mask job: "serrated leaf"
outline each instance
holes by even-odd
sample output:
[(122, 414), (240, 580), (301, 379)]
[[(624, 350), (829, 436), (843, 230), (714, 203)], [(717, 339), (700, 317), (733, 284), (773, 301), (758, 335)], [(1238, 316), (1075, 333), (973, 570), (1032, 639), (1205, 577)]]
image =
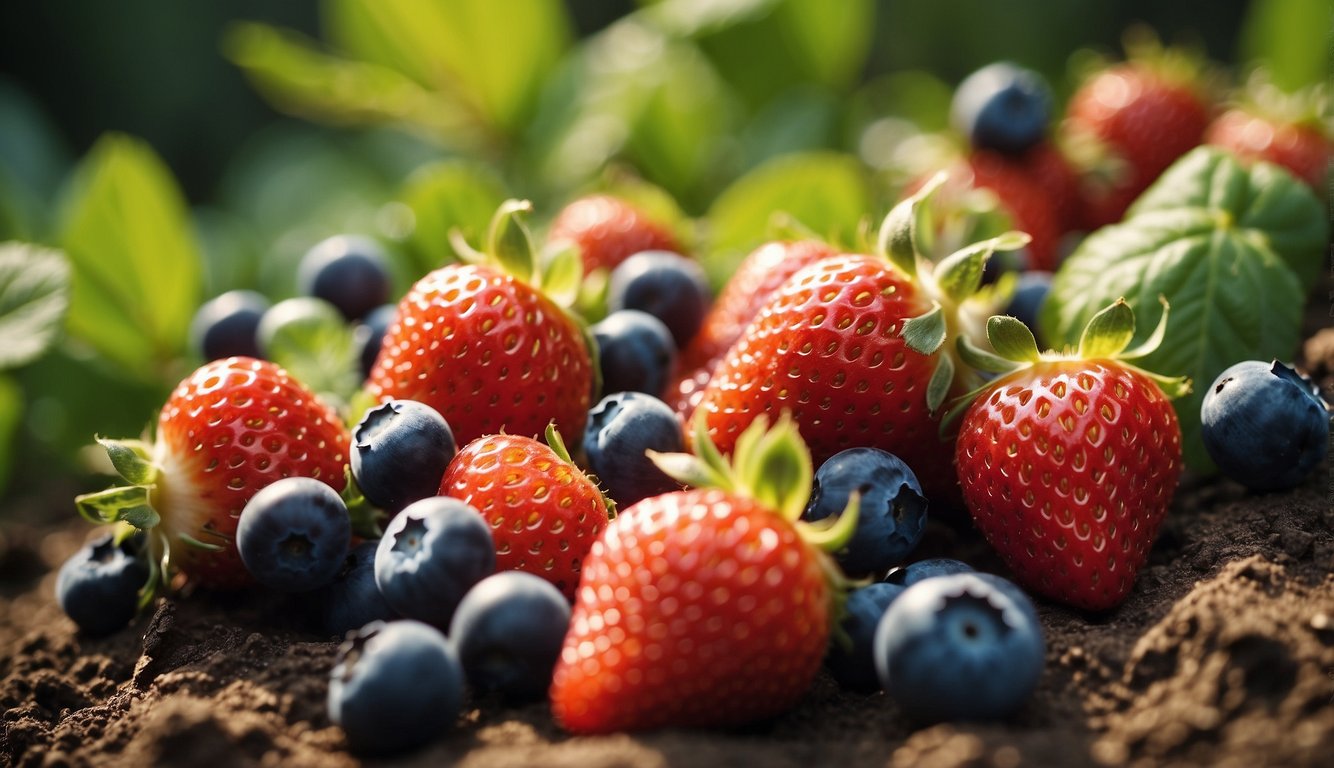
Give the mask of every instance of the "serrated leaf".
[(900, 333), (908, 347), (924, 355), (932, 355), (946, 341), (947, 327), (943, 309), (938, 302), (933, 302), (932, 308), (922, 315), (908, 319), (904, 322)]
[(1021, 321), (1013, 317), (998, 315), (987, 319), (987, 337), (992, 347), (1000, 358), (1018, 363), (1038, 362), (1040, 356), (1035, 337), (1031, 329)]
[[(1307, 291), (1290, 265), (1303, 268), (1324, 246), (1325, 221), (1311, 194), (1290, 178), (1260, 166), (1248, 171), (1214, 149), (1197, 149), (1183, 158), (1133, 205), (1125, 222), (1096, 231), (1076, 249), (1057, 272), (1040, 318), (1046, 337), (1054, 343), (1073, 344), (1093, 314), (1123, 295), (1137, 318), (1137, 339), (1151, 335), (1161, 322), (1160, 295), (1171, 304), (1171, 319), (1159, 348), (1136, 359), (1136, 366), (1161, 375), (1210, 382), (1229, 365), (1247, 359), (1291, 359), (1299, 342), (1302, 310)], [(1202, 391), (1175, 400), (1187, 463), (1200, 470), (1212, 466), (1199, 438), (1199, 413)]]
[(0, 244), (0, 370), (22, 366), (43, 354), (58, 337), (69, 303), (70, 268), (62, 253), (27, 243), (9, 242)]
[(184, 198), (166, 166), (147, 144), (124, 135), (110, 134), (99, 140), (79, 167), (60, 238), (73, 270), (67, 329), (132, 376), (155, 381), (184, 348), (188, 326), (199, 300), (202, 282), (202, 258), (192, 233)]
[(112, 440), (99, 438), (97, 442), (105, 449), (113, 467), (124, 480), (132, 485), (149, 485), (156, 479), (157, 469), (151, 460), (149, 447), (145, 442), (134, 440)]
[(1083, 331), (1079, 342), (1078, 353), (1081, 358), (1088, 359), (1117, 357), (1128, 345), (1134, 336), (1135, 324), (1134, 313), (1122, 298), (1118, 298), (1116, 302), (1095, 314)]
[(449, 233), (457, 229), (466, 240), (479, 241), (486, 231), (493, 213), (508, 196), (503, 183), (493, 171), (484, 166), (459, 160), (451, 160), (422, 168), (409, 177), (397, 198), (413, 212), (413, 228), (406, 242), (417, 272), (423, 274), (451, 261), (462, 260), (451, 247)]

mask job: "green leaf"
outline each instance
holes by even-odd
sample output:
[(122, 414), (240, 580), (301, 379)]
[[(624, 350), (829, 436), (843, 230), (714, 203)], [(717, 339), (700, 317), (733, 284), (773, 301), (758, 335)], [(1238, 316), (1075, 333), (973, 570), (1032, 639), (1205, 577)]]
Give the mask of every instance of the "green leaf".
[(1022, 363), (1012, 361), (986, 350), (981, 349), (965, 336), (960, 336), (956, 341), (956, 348), (962, 361), (971, 368), (980, 371), (997, 374), (1005, 374), (1023, 367)]
[(148, 485), (154, 482), (157, 474), (157, 469), (151, 460), (151, 448), (147, 443), (137, 440), (114, 440), (98, 438), (97, 442), (105, 449), (114, 468), (124, 480), (132, 485)]
[(416, 272), (424, 274), (446, 263), (461, 259), (450, 246), (449, 231), (456, 229), (467, 239), (477, 242), (486, 231), (492, 215), (508, 196), (503, 183), (495, 172), (482, 165), (460, 160), (451, 160), (422, 168), (408, 178), (398, 197), (413, 213), (413, 225), (406, 241)]
[(1134, 313), (1122, 298), (1118, 298), (1116, 302), (1095, 314), (1081, 334), (1078, 350), (1080, 357), (1085, 359), (1106, 358), (1115, 358), (1128, 346), (1134, 335), (1135, 327)]
[(0, 244), (0, 370), (22, 366), (45, 352), (57, 338), (69, 304), (70, 268), (62, 253), (26, 243), (9, 242)]
[(540, 258), (541, 282), (540, 289), (559, 306), (570, 307), (577, 301), (582, 283), (583, 271), (582, 257), (578, 246), (570, 243), (552, 243)]
[(996, 353), (1002, 359), (1019, 363), (1036, 362), (1040, 359), (1040, 353), (1032, 330), (1020, 320), (1009, 316), (997, 315), (989, 318), (987, 324), (987, 337)]
[(814, 470), (809, 452), (789, 415), (785, 413), (771, 428), (766, 430), (767, 420), (758, 417), (745, 432), (754, 432), (758, 437), (745, 440), (746, 452), (741, 449), (743, 442), (739, 437), (734, 458), (734, 465), (740, 488), (758, 502), (778, 512), (786, 519), (794, 522), (799, 519), (809, 500)]
[(8, 485), (16, 446), (16, 438), (24, 412), (24, 394), (22, 389), (13, 378), (0, 374), (0, 495), (3, 495)]
[(519, 215), (530, 213), (533, 207), (529, 201), (511, 199), (501, 204), (491, 222), (487, 242), (487, 252), (506, 273), (524, 282), (531, 283), (537, 272), (537, 258), (530, 233)]
[(932, 309), (920, 316), (908, 319), (904, 323), (900, 333), (908, 347), (924, 355), (931, 355), (945, 342), (947, 333), (946, 321), (943, 309), (938, 302), (933, 302)]
[(157, 379), (184, 348), (188, 326), (200, 298), (203, 260), (192, 234), (184, 198), (166, 166), (147, 144), (124, 135), (110, 134), (99, 140), (79, 167), (64, 221), (62, 243), (74, 271), (67, 330), (130, 374), (146, 380)]
[(719, 475), (696, 456), (684, 453), (661, 453), (650, 449), (645, 452), (648, 458), (664, 473), (673, 479), (687, 486), (696, 488), (721, 487)]
[(948, 179), (944, 171), (937, 173), (913, 194), (895, 205), (882, 222), (878, 235), (878, 250), (907, 275), (916, 275), (918, 262), (927, 250), (927, 245), (922, 241), (931, 228), (923, 223), (926, 200)]
[(953, 384), (956, 370), (953, 358), (946, 354), (939, 356), (936, 366), (928, 383), (926, 397), (928, 409), (931, 413), (937, 412), (945, 400)]
[[(1133, 205), (1125, 222), (1099, 230), (1085, 240), (1058, 270), (1040, 318), (1046, 337), (1054, 343), (1074, 344), (1092, 315), (1123, 295), (1137, 318), (1137, 338), (1151, 337), (1162, 319), (1161, 295), (1171, 306), (1171, 322), (1166, 326), (1162, 345), (1135, 361), (1137, 366), (1162, 375), (1211, 382), (1227, 366), (1246, 359), (1290, 359), (1296, 352), (1307, 290), (1291, 267), (1310, 271), (1311, 258), (1324, 247), (1325, 218), (1309, 192), (1288, 177), (1262, 165), (1248, 171), (1217, 150), (1197, 149), (1180, 160)], [(1203, 393), (1198, 391), (1175, 401), (1187, 463), (1202, 470), (1211, 466), (1199, 437), (1199, 411)]]
[(999, 236), (968, 245), (945, 258), (936, 267), (934, 273), (945, 295), (957, 303), (977, 293), (981, 286), (985, 266), (995, 250), (1010, 251), (1024, 247), (1032, 238), (1024, 232), (1008, 232)]
[(275, 304), (262, 318), (257, 333), (259, 344), (266, 357), (285, 369), (292, 376), (316, 393), (331, 396), (341, 403), (349, 401), (358, 390), (361, 382), (360, 370), (356, 355), (352, 328), (332, 305), (312, 297), (294, 297)]
[(1311, 84), (1327, 81), (1330, 71), (1330, 49), (1328, 45), (1331, 16), (1328, 0), (1252, 0), (1242, 26), (1239, 46), (1245, 63), (1265, 66), (1275, 84), (1289, 92)]
[(161, 521), (149, 502), (149, 491), (145, 486), (113, 487), (104, 491), (79, 496), (74, 500), (81, 515), (92, 522), (109, 524), (118, 522), (123, 520), (142, 530), (153, 528)]

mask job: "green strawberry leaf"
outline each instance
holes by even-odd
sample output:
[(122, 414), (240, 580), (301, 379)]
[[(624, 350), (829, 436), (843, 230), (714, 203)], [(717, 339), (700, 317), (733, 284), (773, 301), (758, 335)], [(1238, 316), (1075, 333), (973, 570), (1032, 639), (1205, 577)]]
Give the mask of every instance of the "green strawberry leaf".
[(486, 251), (506, 273), (525, 283), (533, 283), (537, 274), (537, 257), (530, 232), (520, 216), (532, 212), (532, 205), (530, 201), (510, 199), (501, 204), (491, 221), (487, 240)]
[(878, 251), (889, 259), (892, 263), (909, 276), (916, 276), (918, 260), (931, 248), (924, 240), (932, 230), (922, 221), (926, 210), (925, 201), (948, 179), (944, 171), (937, 173), (912, 195), (896, 204), (882, 222), (878, 236)]
[(981, 287), (985, 265), (996, 250), (1011, 251), (1024, 247), (1032, 238), (1024, 232), (1011, 231), (964, 247), (943, 259), (934, 269), (935, 277), (945, 295), (955, 302), (960, 302), (976, 294)]
[(794, 522), (799, 519), (809, 499), (814, 469), (809, 452), (789, 414), (785, 413), (770, 429), (764, 416), (756, 418), (738, 439), (733, 462), (740, 488), (756, 501), (776, 511), (787, 520)]
[(951, 356), (946, 354), (939, 356), (938, 362), (928, 383), (926, 395), (928, 408), (931, 413), (937, 412), (945, 400), (954, 381), (955, 365)]
[(551, 243), (539, 257), (540, 290), (561, 307), (573, 307), (579, 299), (583, 275), (582, 258), (578, 246), (567, 242)]
[(943, 309), (939, 302), (933, 302), (932, 308), (922, 315), (908, 319), (904, 322), (900, 333), (908, 347), (924, 355), (931, 355), (944, 344), (947, 334), (947, 327)]
[[(1074, 344), (1093, 315), (1123, 295), (1135, 313), (1141, 334), (1152, 341), (1164, 313), (1159, 296), (1171, 304), (1171, 321), (1164, 330), (1161, 345), (1144, 354), (1145, 344), (1131, 353), (1139, 367), (1170, 377), (1188, 377), (1197, 382), (1212, 382), (1225, 367), (1246, 359), (1291, 358), (1299, 341), (1302, 308), (1308, 291), (1302, 281), (1314, 276), (1313, 264), (1325, 244), (1326, 221), (1313, 195), (1289, 176), (1263, 164), (1247, 170), (1223, 152), (1201, 147), (1179, 160), (1132, 206), (1125, 221), (1092, 233), (1059, 269), (1039, 319), (1047, 338), (1058, 344)], [(1203, 393), (1198, 391), (1175, 401), (1187, 464), (1202, 470), (1212, 466), (1199, 438), (1199, 411)]]
[(19, 367), (42, 355), (57, 339), (69, 304), (70, 269), (63, 253), (24, 243), (10, 242), (0, 244), (0, 369)]
[(1001, 359), (1018, 363), (1028, 363), (1037, 362), (1040, 358), (1040, 353), (1032, 330), (1020, 320), (1009, 316), (997, 315), (989, 318), (987, 322), (987, 337), (993, 348)]
[(423, 168), (408, 178), (397, 198), (412, 211), (413, 228), (405, 243), (418, 273), (424, 274), (446, 263), (462, 259), (451, 247), (449, 232), (457, 229), (465, 239), (479, 240), (487, 230), (492, 215), (508, 196), (503, 183), (497, 175), (487, 167), (458, 160), (451, 160)]
[(148, 485), (156, 481), (157, 469), (151, 460), (151, 447), (148, 443), (138, 440), (114, 440), (97, 438), (97, 442), (106, 450), (108, 457), (118, 474), (130, 485)]
[(125, 521), (144, 531), (154, 527), (160, 522), (160, 518), (149, 502), (149, 488), (142, 486), (126, 486), (108, 489), (104, 491), (77, 496), (75, 500), (76, 506), (82, 516), (92, 522), (99, 524), (109, 524)]
[(972, 342), (965, 336), (960, 336), (956, 341), (956, 346), (960, 359), (967, 365), (975, 370), (997, 374), (1005, 374), (1019, 369), (1025, 365), (1021, 362), (1012, 361), (987, 350), (982, 349)]
[(1128, 345), (1134, 336), (1135, 324), (1134, 314), (1123, 298), (1118, 298), (1115, 303), (1100, 311), (1092, 318), (1081, 334), (1079, 345), (1079, 356), (1085, 359), (1117, 357)]

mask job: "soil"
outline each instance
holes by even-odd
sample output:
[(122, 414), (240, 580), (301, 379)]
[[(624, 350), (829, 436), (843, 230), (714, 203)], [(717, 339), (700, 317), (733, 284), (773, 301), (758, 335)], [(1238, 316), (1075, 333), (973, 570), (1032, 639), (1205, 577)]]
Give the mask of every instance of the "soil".
[[(609, 768), (613, 766), (978, 766), (1315, 766), (1334, 762), (1334, 475), (1329, 459), (1301, 487), (1286, 493), (1254, 494), (1227, 480), (1187, 475), (1131, 597), (1117, 610), (1093, 617), (1047, 603), (1038, 604), (1048, 646), (1046, 670), (1037, 692), (1019, 713), (1000, 723), (918, 725), (884, 696), (843, 693), (823, 672), (798, 708), (772, 721), (733, 731), (681, 730), (573, 739), (556, 728), (544, 704), (512, 708), (493, 701), (471, 701), (455, 729), (421, 752), (373, 764)], [(160, 603), (125, 630), (103, 640), (82, 637), (53, 601), (54, 570), (89, 534), (66, 497), (12, 502), (0, 534), (0, 763), (19, 766), (357, 766), (341, 732), (327, 717), (324, 701), (337, 642), (305, 631), (291, 604), (256, 595), (196, 595)], [(1322, 289), (1308, 314), (1304, 362), (1331, 392), (1334, 381), (1334, 346)], [(1005, 571), (974, 532), (936, 525), (918, 554), (959, 556), (983, 570)]]

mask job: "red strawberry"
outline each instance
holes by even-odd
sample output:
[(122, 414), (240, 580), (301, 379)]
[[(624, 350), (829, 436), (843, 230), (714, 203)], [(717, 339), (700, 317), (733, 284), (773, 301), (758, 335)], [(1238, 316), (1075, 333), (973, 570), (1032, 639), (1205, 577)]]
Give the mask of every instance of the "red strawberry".
[(1244, 101), (1218, 116), (1206, 131), (1205, 142), (1223, 147), (1245, 161), (1267, 161), (1283, 166), (1319, 193), (1323, 191), (1334, 152), (1334, 146), (1326, 116), (1326, 92), (1318, 87), (1290, 94), (1284, 93), (1262, 79), (1248, 84)]
[(973, 360), (990, 371), (1006, 374), (989, 385), (970, 404), (961, 424), (955, 455), (964, 498), (973, 520), (1024, 586), (1039, 594), (1085, 610), (1105, 610), (1120, 604), (1128, 595), (1171, 503), (1182, 468), (1180, 428), (1165, 388), (1175, 396), (1189, 390), (1188, 382), (1150, 375), (1126, 362), (1149, 352), (1157, 340), (1134, 352), (1122, 353), (1134, 333), (1134, 315), (1122, 299), (1091, 320), (1076, 355), (1039, 354), (1031, 332), (1014, 318), (995, 317), (988, 323), (992, 345), (1006, 356), (972, 355)]
[[(418, 400), (442, 413), (460, 443), (504, 430), (514, 434), (540, 435), (553, 419), (564, 434), (582, 434), (593, 385), (593, 368), (584, 335), (576, 320), (539, 289), (524, 280), (532, 277), (531, 271), (512, 276), (497, 261), (531, 267), (536, 263), (525, 231), (511, 215), (526, 208), (501, 209), (509, 223), (493, 223), (490, 253), (496, 260), (491, 263), (446, 265), (421, 278), (400, 302), (395, 322), (386, 331), (380, 353), (367, 380), (368, 391), (382, 402), (392, 399)], [(507, 227), (522, 244), (505, 254)]]
[(450, 463), (441, 479), (440, 494), (460, 499), (478, 510), (490, 523), (497, 550), (496, 570), (524, 570), (546, 579), (560, 589), (570, 601), (574, 599), (584, 556), (608, 523), (608, 506), (596, 484), (572, 463), (554, 431), (547, 434), (556, 448), (529, 438), (505, 433), (480, 437), (465, 445)]
[(723, 452), (732, 452), (739, 436), (757, 416), (789, 410), (818, 464), (847, 447), (874, 446), (895, 454), (911, 465), (931, 497), (955, 497), (950, 443), (939, 438), (939, 406), (951, 391), (966, 391), (955, 386), (955, 372), (963, 372), (945, 338), (968, 332), (969, 318), (986, 314), (971, 297), (980, 283), (983, 261), (995, 248), (1014, 249), (1028, 238), (1013, 234), (961, 250), (932, 270), (917, 251), (913, 233), (920, 201), (936, 187), (934, 183), (894, 208), (881, 231), (893, 262), (871, 254), (830, 256), (797, 272), (775, 293), (718, 366), (702, 395), (694, 417), (704, 419), (710, 436)]
[(1181, 52), (1165, 51), (1152, 44), (1138, 48), (1132, 44), (1131, 60), (1102, 70), (1084, 82), (1070, 99), (1062, 129), (1071, 143), (1098, 146), (1114, 169), (1109, 177), (1085, 176), (1083, 191), (1085, 199), (1084, 228), (1093, 229), (1120, 220), (1129, 204), (1181, 155), (1201, 143), (1212, 105), (1196, 82), (1198, 67)]
[(1069, 186), (1047, 186), (1051, 184), (1068, 185), (1073, 180), (1060, 177), (1059, 155), (1052, 151), (1040, 151), (1036, 148), (1023, 155), (1035, 165), (1029, 167), (1024, 160), (985, 150), (974, 150), (966, 160), (972, 175), (972, 185), (991, 190), (999, 198), (1000, 204), (1010, 215), (1013, 227), (1028, 234), (1031, 239), (1027, 247), (1029, 258), (1028, 269), (1054, 271), (1058, 264), (1060, 238), (1066, 229), (1061, 208), (1070, 207), (1074, 200)]
[(340, 492), (345, 484), (349, 439), (347, 429), (333, 410), (274, 363), (243, 357), (234, 357), (207, 363), (179, 384), (160, 411), (155, 441), (151, 445), (138, 441), (102, 441), (116, 468), (132, 486), (79, 497), (77, 501), (83, 514), (104, 523), (123, 519), (141, 528), (151, 528), (150, 545), (157, 561), (169, 550), (171, 564), (200, 586), (235, 588), (251, 581), (236, 551), (234, 536), (241, 511), (254, 493), (282, 477), (299, 476), (318, 478)]
[(569, 241), (578, 245), (582, 256), (585, 274), (598, 269), (611, 270), (631, 255), (645, 250), (661, 250), (680, 252), (680, 246), (674, 236), (667, 228), (652, 220), (643, 212), (624, 200), (608, 195), (593, 195), (577, 199), (562, 209), (551, 223), (547, 236), (548, 242)]
[[(811, 463), (790, 423), (782, 422), (766, 434), (763, 419), (747, 435), (733, 469), (716, 462), (717, 453), (695, 446), (703, 457), (680, 480), (707, 474), (732, 486), (733, 490), (701, 488), (651, 497), (626, 508), (592, 547), (551, 689), (553, 713), (563, 728), (576, 733), (596, 733), (673, 726), (727, 726), (761, 719), (790, 709), (811, 685), (826, 650), (841, 582), (825, 550), (840, 547), (855, 524), (855, 507), (822, 535), (797, 520), (811, 488)], [(769, 488), (747, 486), (740, 478), (762, 478)], [(693, 457), (678, 454), (667, 458), (689, 462)]]
[(838, 252), (831, 246), (818, 240), (793, 241), (776, 241), (764, 244), (748, 255), (733, 274), (713, 304), (701, 328), (681, 354), (674, 379), (664, 393), (664, 398), (687, 422), (714, 368), (772, 294), (798, 269)]

